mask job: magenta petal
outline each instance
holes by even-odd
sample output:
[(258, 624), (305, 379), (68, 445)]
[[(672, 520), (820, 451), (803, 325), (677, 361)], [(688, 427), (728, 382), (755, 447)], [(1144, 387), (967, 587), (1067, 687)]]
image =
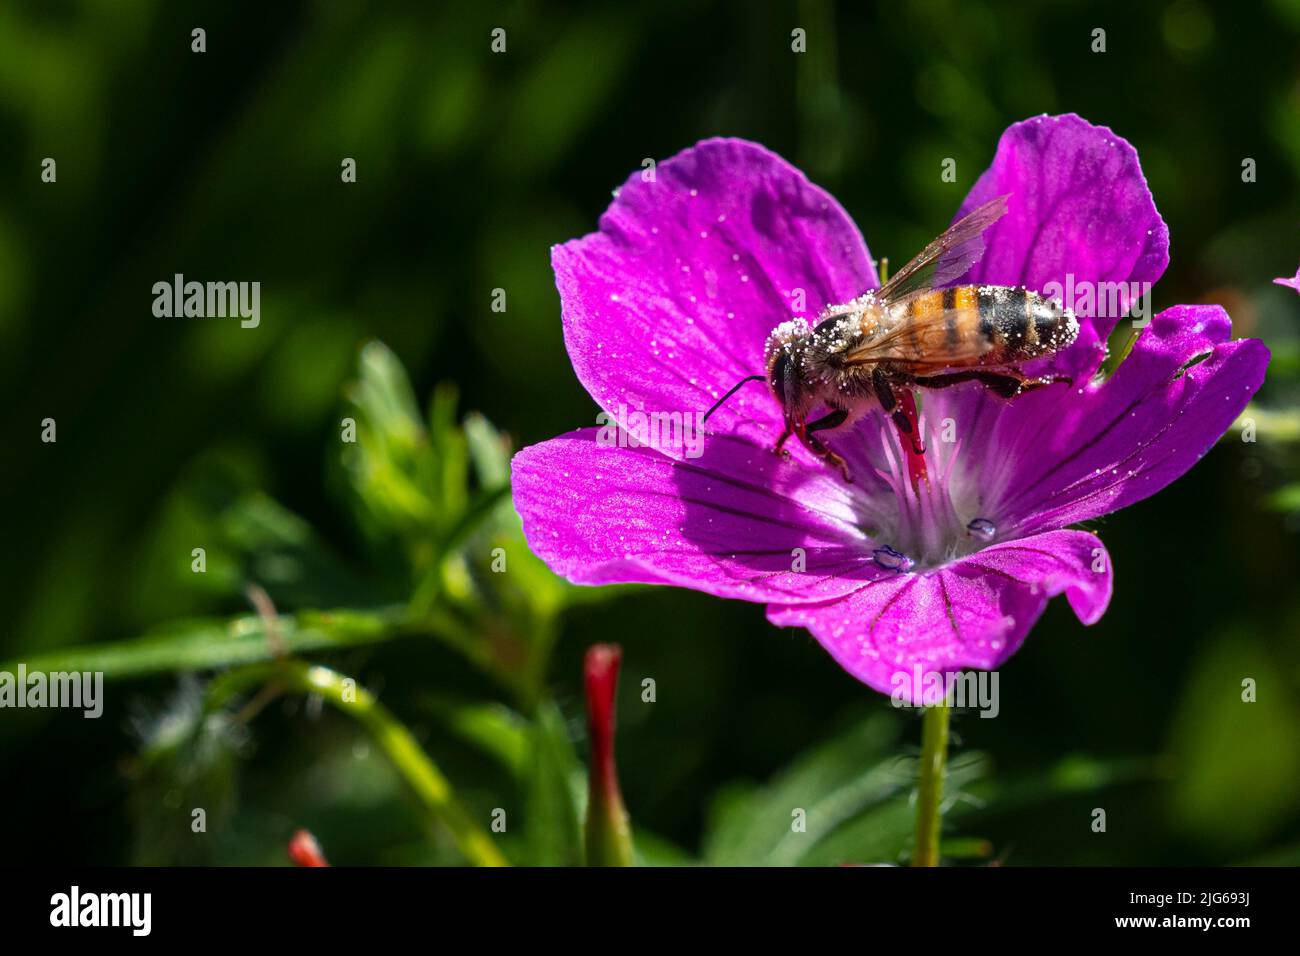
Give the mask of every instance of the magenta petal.
[(993, 546), (944, 567), (922, 573), (901, 575), (863, 588), (845, 599), (816, 605), (770, 607), (767, 615), (774, 625), (806, 627), (844, 669), (874, 689), (890, 695), (905, 675), (910, 680), (919, 665), (922, 673), (996, 668), (1016, 651), (1052, 596), (1065, 593), (1075, 613), (1085, 625), (1099, 620), (1109, 601), (1113, 582), (1108, 554), (1094, 534), (1064, 529)]
[[(561, 298), (566, 345), (579, 379), (602, 408), (614, 415), (620, 405), (640, 411), (703, 411), (740, 377), (763, 372), (763, 345), (772, 328), (795, 315), (814, 317), (828, 303), (846, 301), (878, 285), (868, 251), (856, 226), (836, 201), (781, 158), (758, 145), (740, 140), (718, 139), (703, 142), (659, 164), (650, 183), (647, 170), (632, 174), (600, 221), (600, 231), (553, 248), (552, 261)], [(716, 432), (734, 434), (742, 424), (759, 442), (773, 441), (780, 410), (759, 384), (741, 392), (709, 422)]]
[(1218, 306), (1178, 306), (1157, 315), (1110, 378), (1100, 385), (1026, 396), (1007, 407), (994, 426), (972, 441), (985, 441), (998, 468), (986, 468), (982, 477), (1003, 518), (1016, 522), (1016, 532), (1024, 534), (1083, 521), (1122, 508), (1159, 491), (1194, 465), (1227, 430), (1263, 382), (1270, 352), (1258, 339), (1232, 340), (1229, 316)]
[(1284, 277), (1276, 278), (1272, 281), (1276, 284), (1289, 287), (1300, 293), (1300, 268), (1298, 268), (1295, 276), (1290, 278)]
[(664, 583), (694, 588), (714, 595), (756, 601), (794, 603), (839, 597), (889, 573), (871, 560), (873, 545), (855, 525), (848, 489), (829, 471), (783, 461), (766, 449), (722, 436), (711, 437), (703, 458), (677, 461), (649, 448), (611, 447), (597, 443), (597, 429), (586, 429), (521, 450), (512, 463), (513, 496), (531, 549), (555, 571), (577, 584)]
[[(1059, 282), (1061, 289), (1085, 283), (1157, 282), (1168, 264), (1168, 228), (1157, 212), (1134, 148), (1108, 128), (1093, 125), (1073, 114), (1033, 118), (1011, 126), (1003, 134), (992, 166), (981, 176), (958, 212), (958, 217), (997, 195), (1010, 194), (1008, 214), (985, 234), (987, 253), (969, 272), (965, 281), (1026, 286), (1039, 292), (1053, 292), (1048, 285)], [(1083, 346), (1106, 338), (1122, 313), (1099, 316), (1078, 315), (1081, 325), (1092, 328), (1096, 336), (1081, 335)], [(1063, 297), (1065, 306), (1076, 307), (1078, 297)], [(1126, 286), (1121, 297), (1125, 310), (1131, 300)]]

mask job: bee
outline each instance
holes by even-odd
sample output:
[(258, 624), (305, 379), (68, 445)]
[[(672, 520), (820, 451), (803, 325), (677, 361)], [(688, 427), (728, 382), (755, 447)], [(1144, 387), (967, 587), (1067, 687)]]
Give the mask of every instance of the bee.
[[(790, 435), (850, 480), (845, 460), (826, 445), (824, 436), (853, 423), (877, 406), (912, 440), (916, 453), (924, 453), (909, 416), (903, 410), (900, 395), (909, 388), (939, 389), (974, 380), (1005, 399), (1057, 382), (1070, 381), (1066, 376), (1027, 377), (1019, 364), (1063, 350), (1075, 341), (1080, 327), (1070, 310), (1023, 287), (984, 285), (949, 286), (984, 254), (983, 232), (1007, 212), (1006, 195), (979, 206), (935, 239), (883, 286), (849, 302), (824, 309), (813, 326), (801, 317), (784, 322), (771, 332), (765, 347), (766, 376), (751, 376), (741, 381), (708, 410), (705, 419), (748, 380), (765, 380), (783, 412), (785, 427), (774, 450), (779, 454)], [(824, 413), (809, 422), (810, 414), (819, 409)]]

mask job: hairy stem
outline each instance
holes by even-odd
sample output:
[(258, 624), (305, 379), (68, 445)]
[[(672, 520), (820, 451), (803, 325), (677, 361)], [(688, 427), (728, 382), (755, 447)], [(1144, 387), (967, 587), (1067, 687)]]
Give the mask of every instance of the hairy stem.
[(287, 660), (250, 665), (226, 672), (215, 679), (209, 689), (207, 703), (209, 710), (217, 710), (246, 689), (268, 683), (285, 692), (301, 694), (318, 694), (333, 706), (356, 719), (369, 734), (409, 786), (430, 820), (449, 831), (462, 854), (472, 863), (483, 866), (509, 865), (488, 834), (479, 827), (453, 793), (449, 783), (406, 727), (366, 690), (337, 672), (322, 666)]

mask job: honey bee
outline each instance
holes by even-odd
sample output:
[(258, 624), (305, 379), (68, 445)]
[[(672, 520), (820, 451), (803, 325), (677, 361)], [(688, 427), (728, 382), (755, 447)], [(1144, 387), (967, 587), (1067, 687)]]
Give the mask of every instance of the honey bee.
[[(900, 404), (901, 391), (914, 387), (937, 389), (975, 380), (1007, 400), (1029, 390), (1069, 379), (1063, 376), (1028, 377), (1018, 365), (1064, 349), (1075, 341), (1080, 327), (1070, 310), (1023, 287), (984, 285), (947, 286), (960, 277), (984, 254), (983, 232), (1007, 212), (1006, 195), (974, 209), (928, 245), (882, 287), (843, 304), (826, 307), (812, 326), (802, 317), (781, 323), (769, 336), (765, 349), (766, 375), (746, 377), (716, 403), (705, 419), (748, 380), (765, 380), (784, 413), (785, 427), (774, 450), (779, 454), (790, 435), (850, 480), (845, 460), (827, 446), (822, 436), (847, 426), (879, 406), (922, 454), (920, 439)], [(825, 412), (810, 422), (807, 417), (819, 408)]]

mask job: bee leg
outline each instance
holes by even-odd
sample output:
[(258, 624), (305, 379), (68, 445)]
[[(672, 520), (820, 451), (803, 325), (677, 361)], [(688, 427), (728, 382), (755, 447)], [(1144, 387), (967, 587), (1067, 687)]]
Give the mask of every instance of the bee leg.
[(814, 436), (806, 436), (805, 445), (816, 455), (829, 465), (839, 470), (846, 483), (852, 483), (852, 478), (844, 458), (832, 450)]
[(788, 438), (795, 432), (795, 428), (791, 422), (787, 421), (785, 428), (774, 447), (773, 452), (776, 456), (781, 457), (785, 454), (783, 450), (784, 445)]
[(881, 367), (877, 366), (872, 374), (872, 385), (878, 400), (886, 414), (892, 414), (899, 404), (899, 400), (894, 390), (893, 385), (887, 375)]
[[(893, 383), (882, 368), (877, 367), (872, 374), (872, 385), (884, 412), (889, 415), (900, 433), (911, 436), (915, 453), (924, 455), (924, 449), (920, 443), (919, 436), (913, 435), (913, 428), (911, 419), (901, 404)], [(920, 384), (919, 378), (915, 383)]]
[(1008, 372), (1002, 373), (984, 373), (980, 380), (985, 382), (995, 393), (1004, 398), (1011, 399), (1028, 392), (1058, 382), (1072, 383), (1072, 378), (1068, 376), (1046, 376), (1035, 378), (1028, 378), (1017, 372)]
[(1052, 376), (1044, 376), (1036, 378), (1029, 378), (1022, 380), (1019, 392), (1024, 393), (1038, 388), (1057, 383), (1073, 384), (1073, 380), (1072, 376), (1058, 375)]
[(936, 376), (922, 377), (916, 379), (916, 384), (923, 387), (935, 389), (944, 388), (970, 381), (980, 381), (1000, 397), (1010, 399), (1034, 389), (1059, 382), (1072, 383), (1072, 378), (1068, 376), (1046, 376), (1038, 378), (1027, 378), (1017, 373), (1010, 371), (991, 372), (987, 371), (969, 371)]
[(942, 375), (916, 377), (915, 384), (921, 387), (932, 389), (940, 389), (950, 387), (965, 382), (977, 380), (984, 381), (991, 374), (984, 372), (961, 372)]
[(808, 433), (836, 428), (842, 424), (846, 419), (848, 414), (846, 410), (840, 409), (831, 412), (811, 423), (805, 424), (805, 431)]
[(828, 464), (839, 469), (846, 482), (852, 483), (852, 479), (845, 460), (827, 446), (812, 433), (837, 427), (845, 421), (849, 412), (840, 409), (831, 412), (811, 423), (807, 423), (799, 429), (800, 439), (808, 449)]
[(979, 381), (1000, 397), (1010, 399), (1020, 393), (1025, 380), (1021, 377), (1001, 372), (969, 371), (934, 376), (918, 377), (915, 381), (918, 386), (933, 389), (941, 389), (972, 381)]
[(912, 433), (912, 425), (904, 410), (900, 406), (900, 400), (892, 383), (883, 369), (877, 366), (872, 375), (872, 386), (884, 412), (891, 417), (897, 427), (902, 432), (908, 434)]

